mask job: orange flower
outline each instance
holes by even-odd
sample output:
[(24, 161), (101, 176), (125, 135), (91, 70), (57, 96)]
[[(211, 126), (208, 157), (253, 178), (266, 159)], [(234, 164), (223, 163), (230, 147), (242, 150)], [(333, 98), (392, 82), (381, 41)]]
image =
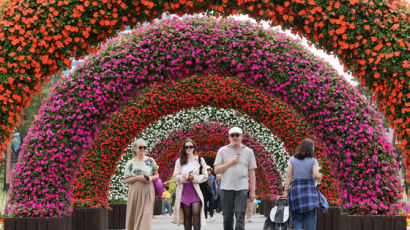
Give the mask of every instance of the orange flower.
[(380, 78), (380, 75), (377, 71), (374, 75), (374, 76), (376, 79)]
[(341, 34), (345, 32), (346, 28), (346, 27), (347, 26), (343, 25), (336, 30), (336, 34)]
[(391, 27), (391, 30), (395, 30), (399, 28), (401, 26), (397, 23), (395, 24)]
[(379, 51), (382, 47), (383, 49), (383, 45), (380, 41), (379, 44), (373, 49), (377, 51)]

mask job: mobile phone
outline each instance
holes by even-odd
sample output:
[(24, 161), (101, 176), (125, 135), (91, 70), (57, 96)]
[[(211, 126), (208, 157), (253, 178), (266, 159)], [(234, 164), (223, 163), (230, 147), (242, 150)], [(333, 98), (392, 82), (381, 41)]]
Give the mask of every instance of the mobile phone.
[(143, 175), (147, 182), (148, 180), (149, 182), (149, 177), (145, 175)]

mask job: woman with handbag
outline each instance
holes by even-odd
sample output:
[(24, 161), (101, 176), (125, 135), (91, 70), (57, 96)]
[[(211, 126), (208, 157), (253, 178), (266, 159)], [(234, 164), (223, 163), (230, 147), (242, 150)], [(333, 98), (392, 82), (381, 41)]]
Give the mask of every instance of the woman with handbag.
[(186, 139), (180, 151), (180, 156), (175, 163), (174, 176), (177, 185), (176, 190), (176, 197), (173, 215), (173, 222), (179, 225), (183, 223), (185, 230), (191, 230), (193, 225), (194, 230), (199, 230), (201, 227), (206, 225), (205, 216), (202, 207), (204, 203), (204, 199), (199, 184), (206, 181), (208, 177), (206, 170), (206, 163), (203, 158), (199, 159), (196, 155), (197, 152), (195, 143), (190, 139)]
[(129, 185), (128, 197), (126, 215), (126, 230), (151, 230), (153, 211), (155, 199), (155, 191), (153, 181), (155, 181), (159, 178), (158, 173), (158, 166), (153, 158), (145, 156), (147, 146), (145, 140), (137, 140), (133, 149), (133, 153), (134, 157), (126, 163), (124, 174), (124, 183)]
[[(310, 139), (304, 139), (296, 149), (294, 156), (290, 158), (288, 166), (287, 176), (285, 184), (285, 190), (283, 196), (287, 198), (290, 190), (289, 200), (293, 224), (295, 230), (303, 230), (303, 224), (305, 224), (305, 230), (316, 230), (316, 226), (317, 214), (316, 209), (320, 203), (319, 201), (320, 195), (315, 185), (314, 180), (322, 180), (322, 175), (319, 171), (319, 167), (317, 159), (314, 156), (314, 141)], [(293, 186), (290, 187), (291, 181)]]

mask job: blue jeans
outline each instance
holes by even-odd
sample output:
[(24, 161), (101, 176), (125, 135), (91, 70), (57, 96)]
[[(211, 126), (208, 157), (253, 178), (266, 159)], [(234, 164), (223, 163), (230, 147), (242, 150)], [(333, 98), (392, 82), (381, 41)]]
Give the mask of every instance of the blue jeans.
[(169, 199), (163, 199), (162, 204), (162, 214), (168, 213), (170, 214), (172, 213), (172, 209), (171, 208)]
[(302, 230), (303, 228), (303, 222), (305, 225), (305, 230), (316, 230), (316, 225), (317, 213), (316, 209), (314, 209), (308, 212), (300, 213), (292, 211), (291, 212), (292, 220), (294, 225), (294, 229), (297, 230)]
[(237, 191), (233, 190), (221, 190), (220, 194), (221, 194), (222, 203), (223, 209), (223, 222), (224, 230), (233, 230), (233, 215), (236, 219), (235, 230), (245, 230), (245, 217), (247, 202), (247, 194), (248, 190), (241, 190)]

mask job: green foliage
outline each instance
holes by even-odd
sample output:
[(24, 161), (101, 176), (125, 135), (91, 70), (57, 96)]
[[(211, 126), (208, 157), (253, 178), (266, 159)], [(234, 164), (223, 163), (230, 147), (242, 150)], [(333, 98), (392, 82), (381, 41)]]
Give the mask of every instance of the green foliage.
[(99, 208), (103, 207), (102, 205), (98, 204), (97, 204), (93, 201), (89, 199), (76, 199), (78, 200), (74, 200), (73, 207), (74, 208)]
[(125, 198), (121, 197), (117, 198), (112, 198), (108, 200), (110, 204), (122, 204), (127, 203), (127, 200)]

